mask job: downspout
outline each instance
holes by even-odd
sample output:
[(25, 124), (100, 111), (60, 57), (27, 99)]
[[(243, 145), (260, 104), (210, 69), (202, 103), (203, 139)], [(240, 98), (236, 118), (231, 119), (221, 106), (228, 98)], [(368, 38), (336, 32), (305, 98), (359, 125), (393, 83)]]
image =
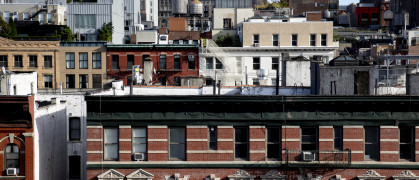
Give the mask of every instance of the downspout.
[(57, 83), (56, 78), (57, 80), (56, 76), (57, 72), (56, 74), (56, 54), (57, 50), (54, 50), (54, 66), (53, 64), (54, 68), (54, 93), (56, 93), (56, 89)]

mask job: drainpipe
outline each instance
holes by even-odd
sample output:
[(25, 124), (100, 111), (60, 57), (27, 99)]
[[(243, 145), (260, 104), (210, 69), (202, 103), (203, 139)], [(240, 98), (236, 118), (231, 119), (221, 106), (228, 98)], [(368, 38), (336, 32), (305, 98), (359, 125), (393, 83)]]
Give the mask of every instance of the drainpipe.
[(57, 73), (56, 72), (56, 54), (57, 50), (54, 50), (54, 66), (53, 64), (54, 68), (54, 93), (56, 93), (56, 88), (57, 84), (56, 77)]

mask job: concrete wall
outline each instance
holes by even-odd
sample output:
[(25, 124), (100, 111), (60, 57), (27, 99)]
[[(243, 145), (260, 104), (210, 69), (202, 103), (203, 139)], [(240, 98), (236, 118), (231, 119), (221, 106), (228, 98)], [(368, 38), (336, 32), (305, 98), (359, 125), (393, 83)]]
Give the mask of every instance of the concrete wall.
[(286, 61), (286, 86), (311, 86), (311, 76), (310, 65), (310, 61), (306, 60), (308, 61)]
[[(355, 67), (341, 66), (320, 66), (320, 88), (319, 95), (331, 95), (331, 88), (333, 95), (354, 95), (355, 92), (354, 89), (355, 78), (354, 73), (358, 71), (365, 71), (369, 72), (369, 94), (372, 95), (374, 94), (375, 79), (374, 74), (374, 69), (368, 66), (363, 67), (353, 66)], [(331, 84), (331, 82), (335, 82), (336, 86)], [(334, 87), (336, 87), (336, 93)]]
[(24, 73), (8, 74), (3, 78), (0, 79), (0, 95), (25, 95), (36, 94), (37, 92), (37, 72), (31, 72), (27, 73)]
[[(34, 97), (36, 101), (50, 101), (54, 98), (56, 98), (57, 105), (51, 105), (39, 108), (35, 113), (36, 119), (35, 131), (39, 137), (36, 143), (36, 148), (38, 152), (38, 156), (40, 165), (39, 172), (39, 180), (49, 179), (53, 180), (58, 179), (68, 179), (69, 175), (69, 156), (75, 155), (80, 156), (81, 164), (80, 163), (81, 180), (84, 180), (86, 176), (86, 158), (85, 154), (86, 150), (86, 103), (84, 99), (84, 95), (51, 95), (46, 94), (44, 95), (38, 94)], [(69, 117), (80, 117), (81, 137), (81, 141), (69, 141)], [(45, 148), (43, 144), (50, 145), (55, 145), (49, 148)]]
[[(18, 20), (22, 21), (23, 19), (23, 13), (28, 13), (28, 17), (42, 9), (42, 6), (37, 6), (44, 4), (32, 3), (27, 3), (30, 1), (26, 1), (25, 3), (2, 4), (0, 7), (0, 12), (9, 12), (11, 18), (13, 12), (17, 12), (18, 14)], [(47, 5), (47, 12), (42, 12), (39, 14), (44, 14), (44, 20), (45, 24), (48, 24), (47, 19), (47, 14), (51, 14), (52, 16), (52, 25), (64, 25), (66, 24), (65, 19), (67, 18), (66, 16), (66, 12), (67, 8), (65, 6), (56, 4), (54, 5)], [(35, 21), (39, 21), (39, 15), (34, 18)], [(2, 18), (3, 17), (3, 13), (1, 13)]]
[(419, 95), (419, 74), (417, 73), (413, 74), (410, 75), (409, 86), (407, 86), (411, 88), (409, 88), (410, 94), (411, 95)]

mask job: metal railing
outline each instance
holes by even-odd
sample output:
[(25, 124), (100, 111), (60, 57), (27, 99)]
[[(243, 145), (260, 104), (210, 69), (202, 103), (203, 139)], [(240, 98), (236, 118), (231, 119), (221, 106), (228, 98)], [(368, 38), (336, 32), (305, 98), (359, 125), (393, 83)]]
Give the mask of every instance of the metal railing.
[(285, 149), (285, 161), (287, 166), (294, 167), (346, 167), (350, 166), (351, 162), (351, 149), (339, 150), (334, 150), (324, 151), (316, 150), (312, 151), (292, 150)]

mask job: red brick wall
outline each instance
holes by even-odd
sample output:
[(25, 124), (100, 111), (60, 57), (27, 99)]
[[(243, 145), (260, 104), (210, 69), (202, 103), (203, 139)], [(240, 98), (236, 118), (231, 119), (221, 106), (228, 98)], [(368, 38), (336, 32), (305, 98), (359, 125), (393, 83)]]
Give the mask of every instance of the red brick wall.
[(362, 126), (343, 126), (343, 149), (351, 148), (352, 153), (351, 155), (352, 161), (363, 161), (364, 159), (364, 130)]
[[(198, 48), (194, 49), (183, 49), (179, 48), (177, 49), (153, 50), (146, 51), (141, 49), (137, 50), (129, 50), (125, 51), (121, 50), (115, 50), (109, 49), (107, 53), (107, 74), (110, 78), (117, 77), (124, 82), (124, 85), (127, 85), (127, 77), (131, 75), (131, 69), (127, 69), (127, 55), (134, 55), (134, 65), (141, 65), (141, 68), (143, 68), (142, 55), (149, 55), (152, 60), (153, 64), (153, 68), (155, 68), (158, 73), (153, 78), (156, 82), (160, 82), (160, 77), (167, 77), (168, 85), (173, 85), (174, 81), (174, 77), (199, 77), (199, 55)], [(181, 54), (181, 71), (174, 71), (174, 54)], [(112, 70), (112, 55), (119, 55), (119, 64), (120, 70)], [(192, 70), (188, 69), (188, 55), (193, 54), (195, 55), (195, 68)], [(159, 54), (166, 54), (166, 70), (161, 70), (159, 62), (160, 61)]]
[(397, 126), (381, 126), (380, 129), (380, 161), (391, 162), (398, 162), (399, 160), (399, 130)]

